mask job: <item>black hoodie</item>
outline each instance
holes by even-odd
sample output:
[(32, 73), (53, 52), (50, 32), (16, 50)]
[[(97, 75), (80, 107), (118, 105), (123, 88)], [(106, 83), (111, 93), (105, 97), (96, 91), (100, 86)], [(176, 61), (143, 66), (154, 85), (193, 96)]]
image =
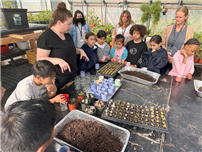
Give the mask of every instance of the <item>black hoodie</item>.
[(88, 47), (90, 46), (86, 44), (82, 44), (84, 45), (80, 48), (84, 50), (90, 61), (85, 61), (85, 59), (81, 59), (79, 63), (79, 71), (85, 71), (89, 69), (94, 66), (96, 62), (98, 62), (97, 50), (97, 46), (96, 45), (92, 48)]
[(160, 49), (152, 53), (152, 49), (150, 49), (143, 54), (142, 57), (142, 62), (140, 66), (141, 67), (147, 67), (147, 70), (155, 72), (160, 73), (160, 69), (164, 67), (168, 62), (168, 56), (167, 52), (164, 48), (160, 48)]

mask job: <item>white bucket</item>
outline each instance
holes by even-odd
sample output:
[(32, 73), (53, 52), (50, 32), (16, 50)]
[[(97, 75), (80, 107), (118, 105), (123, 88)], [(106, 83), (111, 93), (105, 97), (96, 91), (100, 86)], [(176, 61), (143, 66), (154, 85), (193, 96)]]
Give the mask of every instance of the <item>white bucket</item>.
[(18, 48), (21, 50), (25, 50), (28, 49), (29, 46), (28, 41), (20, 41), (22, 42), (18, 42), (16, 43)]

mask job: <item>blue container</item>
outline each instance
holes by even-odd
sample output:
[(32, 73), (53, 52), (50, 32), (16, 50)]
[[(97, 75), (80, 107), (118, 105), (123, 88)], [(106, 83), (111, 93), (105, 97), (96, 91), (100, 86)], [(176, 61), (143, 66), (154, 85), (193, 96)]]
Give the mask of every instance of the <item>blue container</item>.
[(105, 82), (107, 82), (107, 79), (104, 78), (102, 81), (102, 83)]
[(59, 152), (65, 152), (70, 151), (70, 148), (67, 146), (62, 146), (59, 150)]
[(85, 71), (80, 71), (80, 77), (83, 78), (85, 77)]
[(101, 90), (103, 92), (105, 92), (106, 91), (105, 87), (102, 87)]
[(114, 89), (112, 88), (108, 88), (108, 93), (109, 95), (113, 95), (114, 93)]
[(113, 83), (114, 79), (112, 78), (110, 78), (107, 80), (111, 82), (112, 81)]
[(95, 93), (95, 97), (99, 99), (101, 98), (101, 90), (99, 93), (98, 91)]
[(99, 63), (96, 63), (95, 65), (95, 69), (98, 70), (100, 67)]
[(101, 95), (101, 99), (105, 101), (108, 99), (108, 95), (107, 92), (103, 92)]
[(102, 88), (102, 84), (98, 84), (97, 86), (97, 90), (100, 90)]
[(90, 93), (95, 94), (96, 90), (97, 89), (92, 89), (91, 88)]
[(97, 86), (95, 82), (92, 82), (91, 85), (91, 89), (96, 89)]

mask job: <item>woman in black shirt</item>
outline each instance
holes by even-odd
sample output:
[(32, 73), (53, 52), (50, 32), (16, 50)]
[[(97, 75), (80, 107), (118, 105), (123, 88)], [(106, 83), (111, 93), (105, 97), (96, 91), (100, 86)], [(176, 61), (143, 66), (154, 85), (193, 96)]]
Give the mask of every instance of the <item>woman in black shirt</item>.
[(88, 57), (82, 49), (75, 48), (72, 38), (68, 32), (72, 27), (72, 15), (70, 11), (66, 9), (66, 6), (64, 2), (62, 2), (57, 5), (57, 8), (52, 15), (53, 19), (52, 23), (50, 24), (50, 28), (49, 28), (38, 38), (37, 43), (37, 60), (48, 60), (54, 64), (57, 68), (56, 85), (58, 89), (58, 90), (64, 86), (66, 84), (76, 75), (77, 71), (77, 69), (76, 54), (80, 54), (81, 58), (80, 59), (84, 58), (88, 61), (89, 61)]

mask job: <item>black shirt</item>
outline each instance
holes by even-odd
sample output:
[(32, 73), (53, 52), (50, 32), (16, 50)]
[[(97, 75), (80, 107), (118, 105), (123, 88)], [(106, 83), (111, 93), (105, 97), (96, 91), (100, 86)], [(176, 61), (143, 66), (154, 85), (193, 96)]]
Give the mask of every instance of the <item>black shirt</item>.
[(126, 46), (126, 47), (128, 51), (128, 56), (126, 60), (126, 61), (131, 62), (132, 65), (137, 65), (137, 66), (141, 64), (141, 60), (138, 59), (141, 59), (141, 55), (146, 51), (147, 51), (147, 47), (146, 43), (142, 41), (139, 43), (134, 43), (134, 40), (132, 40), (128, 42)]
[(77, 71), (76, 53), (76, 49), (73, 42), (72, 38), (69, 33), (65, 33), (65, 40), (63, 40), (54, 32), (49, 28), (44, 32), (41, 35), (38, 39), (37, 42), (37, 48), (40, 48), (46, 50), (51, 50), (49, 57), (59, 58), (62, 59), (68, 63), (71, 69), (71, 72), (69, 72), (68, 68), (63, 74), (59, 65), (56, 65), (58, 73), (57, 75), (59, 76), (66, 77), (75, 75)]

